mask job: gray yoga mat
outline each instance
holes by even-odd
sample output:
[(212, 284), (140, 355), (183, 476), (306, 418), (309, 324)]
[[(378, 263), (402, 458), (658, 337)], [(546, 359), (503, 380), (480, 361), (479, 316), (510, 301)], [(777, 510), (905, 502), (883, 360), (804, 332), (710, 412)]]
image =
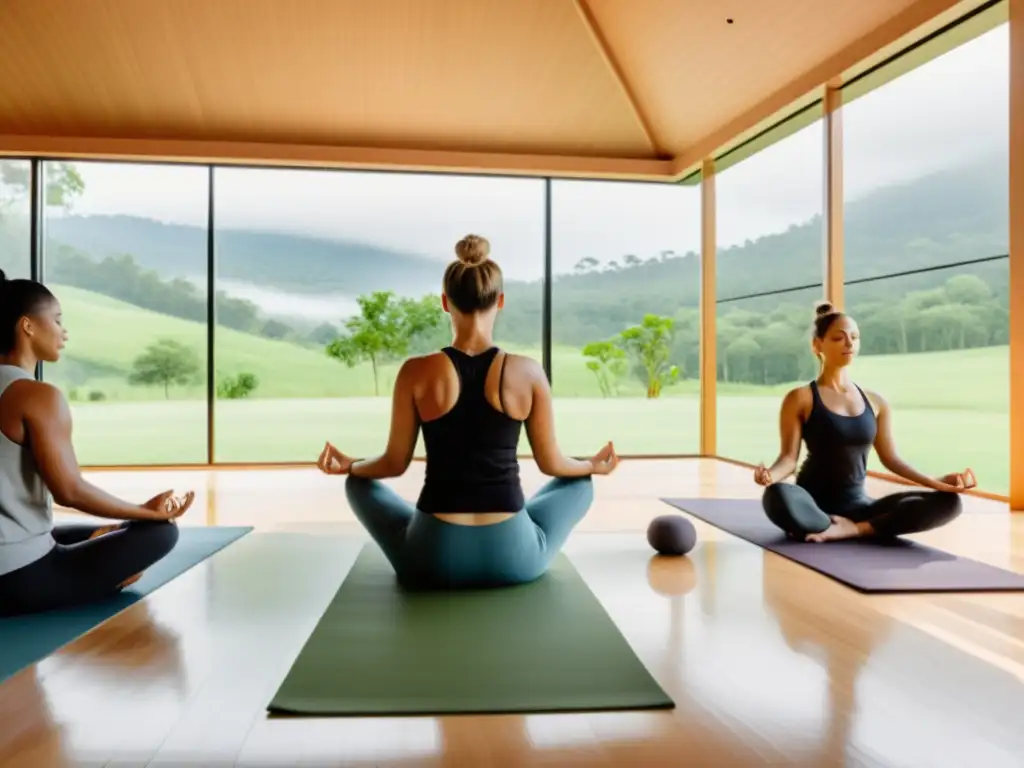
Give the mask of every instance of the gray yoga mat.
[(864, 593), (1016, 591), (1024, 591), (1024, 575), (938, 550), (906, 539), (884, 540), (859, 539), (818, 544), (789, 540), (765, 515), (759, 499), (666, 498), (662, 501), (731, 534), (821, 573)]

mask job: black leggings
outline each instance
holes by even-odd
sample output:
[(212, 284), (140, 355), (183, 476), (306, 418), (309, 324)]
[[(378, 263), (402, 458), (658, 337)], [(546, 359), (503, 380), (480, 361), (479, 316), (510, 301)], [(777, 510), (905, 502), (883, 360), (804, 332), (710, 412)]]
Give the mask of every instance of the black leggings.
[(47, 555), (24, 567), (0, 576), (0, 615), (7, 616), (58, 609), (105, 599), (118, 593), (123, 582), (148, 568), (168, 554), (177, 543), (179, 534), (177, 525), (167, 522), (132, 521), (120, 524), (117, 530), (93, 539), (88, 538), (101, 526), (74, 524), (56, 526), (52, 532), (57, 544)]
[[(958, 517), (962, 510), (960, 497), (958, 493), (924, 490), (895, 493), (845, 510), (840, 515), (856, 522), (868, 522), (878, 537), (893, 537), (925, 531), (945, 525)], [(795, 484), (775, 483), (766, 488), (762, 498), (763, 507), (770, 520), (786, 533), (801, 539), (809, 534), (823, 532), (832, 522), (829, 515), (819, 507), (807, 490)]]

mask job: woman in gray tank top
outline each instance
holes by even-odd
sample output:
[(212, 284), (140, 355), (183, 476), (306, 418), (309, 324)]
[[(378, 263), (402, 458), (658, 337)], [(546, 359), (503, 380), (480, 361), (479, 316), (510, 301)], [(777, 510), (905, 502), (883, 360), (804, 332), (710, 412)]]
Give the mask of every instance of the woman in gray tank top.
[[(110, 597), (138, 578), (143, 571), (171, 551), (178, 539), (178, 529), (172, 522), (189, 508), (194, 497), (191, 492), (179, 499), (169, 490), (140, 505), (123, 501), (90, 484), (82, 476), (71, 441), (71, 415), (67, 402), (54, 386), (36, 381), (33, 374), (39, 362), (56, 363), (66, 342), (59, 302), (45, 286), (32, 280), (8, 280), (0, 270), (0, 615), (13, 615), (61, 608)], [(52, 500), (66, 507), (115, 522), (102, 525), (53, 525)]]

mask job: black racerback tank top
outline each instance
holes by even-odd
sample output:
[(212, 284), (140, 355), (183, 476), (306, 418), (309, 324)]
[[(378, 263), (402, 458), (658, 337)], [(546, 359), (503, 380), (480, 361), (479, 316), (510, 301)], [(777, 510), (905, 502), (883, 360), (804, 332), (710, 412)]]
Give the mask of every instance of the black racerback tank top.
[(826, 407), (821, 398), (816, 380), (810, 384), (813, 400), (811, 413), (802, 426), (802, 437), (807, 449), (807, 456), (798, 473), (795, 483), (808, 491), (822, 510), (829, 514), (841, 514), (847, 510), (871, 502), (864, 488), (867, 471), (867, 459), (877, 433), (876, 417), (869, 400), (861, 388), (857, 389), (864, 401), (865, 410), (856, 417), (837, 414)]
[[(495, 409), (486, 398), (484, 388), (488, 372), (500, 349), (494, 347), (476, 356), (467, 355), (451, 346), (442, 350), (454, 365), (460, 384), (459, 396), (454, 407), (445, 415), (422, 425), (426, 455), (426, 478), (416, 506), (424, 513), (461, 513), (514, 512), (525, 508), (525, 499), (521, 485), (517, 453), (522, 423)], [(501, 394), (506, 358), (502, 360), (499, 382), (499, 400), (502, 408)]]

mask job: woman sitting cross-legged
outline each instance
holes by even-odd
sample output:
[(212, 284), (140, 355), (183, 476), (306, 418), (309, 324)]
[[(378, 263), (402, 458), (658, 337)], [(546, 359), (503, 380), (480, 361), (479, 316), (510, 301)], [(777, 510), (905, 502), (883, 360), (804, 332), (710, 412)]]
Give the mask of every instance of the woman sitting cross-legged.
[[(66, 400), (55, 386), (34, 380), (36, 364), (57, 362), (67, 339), (59, 302), (45, 286), (32, 280), (7, 280), (0, 270), (0, 615), (14, 615), (69, 607), (110, 597), (139, 578), (142, 572), (168, 554), (178, 541), (178, 528), (171, 522), (189, 508), (195, 495), (189, 493), (179, 500), (169, 490), (140, 505), (120, 500), (88, 483), (82, 476), (72, 444), (72, 418)], [(108, 521), (106, 525), (75, 524), (53, 525), (52, 500), (60, 504)]]
[[(496, 314), (504, 305), (501, 269), (490, 257), (487, 240), (470, 235), (456, 245), (457, 258), (444, 270), (442, 306), (450, 315), (455, 339), (443, 351), (405, 360), (396, 377), (390, 433), (384, 454), (371, 460), (355, 460), (327, 443), (317, 463), (325, 474), (347, 475), (346, 494), (352, 509), (392, 565), (401, 584), (411, 588), (455, 588), (496, 587), (533, 581), (542, 575), (593, 502), (592, 474), (610, 474), (619, 461), (610, 442), (591, 460), (575, 460), (562, 455), (555, 438), (551, 391), (543, 370), (533, 359), (506, 353), (492, 343)], [(403, 475), (410, 464), (421, 426), (426, 450), (426, 479), (415, 507), (379, 481)], [(554, 478), (528, 501), (521, 488), (517, 449), (524, 422), (539, 470)]]
[[(780, 414), (781, 452), (771, 468), (759, 464), (754, 473), (755, 482), (766, 487), (762, 497), (764, 510), (773, 523), (793, 538), (815, 542), (870, 536), (892, 537), (934, 529), (953, 521), (962, 512), (959, 493), (975, 485), (973, 472), (954, 473), (935, 479), (918, 472), (898, 456), (892, 434), (890, 405), (878, 394), (862, 390), (850, 380), (849, 369), (859, 348), (860, 332), (853, 319), (824, 302), (817, 308), (812, 346), (822, 365), (819, 376), (807, 386), (796, 388), (785, 395)], [(925, 488), (887, 495), (875, 501), (866, 494), (867, 457), (872, 446), (884, 466), (898, 476)], [(809, 452), (797, 475), (795, 484), (782, 483), (796, 468), (802, 441)]]

